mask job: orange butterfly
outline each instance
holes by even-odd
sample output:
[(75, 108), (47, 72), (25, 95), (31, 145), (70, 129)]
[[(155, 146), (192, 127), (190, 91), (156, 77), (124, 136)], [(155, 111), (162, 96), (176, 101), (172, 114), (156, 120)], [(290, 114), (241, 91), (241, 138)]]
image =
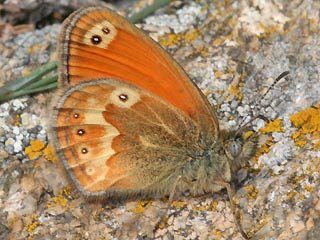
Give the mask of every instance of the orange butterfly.
[(106, 197), (153, 196), (157, 194), (168, 194), (188, 191), (193, 196), (216, 192), (228, 186), (236, 172), (242, 166), (256, 153), (257, 138), (255, 134), (245, 139), (243, 130), (235, 134), (220, 131), (216, 114), (206, 98), (177, 63), (156, 43), (125, 19), (108, 9), (100, 7), (87, 7), (76, 11), (64, 22), (59, 43), (59, 85), (63, 92), (55, 107), (52, 122), (54, 144), (60, 159), (79, 191), (87, 197)]

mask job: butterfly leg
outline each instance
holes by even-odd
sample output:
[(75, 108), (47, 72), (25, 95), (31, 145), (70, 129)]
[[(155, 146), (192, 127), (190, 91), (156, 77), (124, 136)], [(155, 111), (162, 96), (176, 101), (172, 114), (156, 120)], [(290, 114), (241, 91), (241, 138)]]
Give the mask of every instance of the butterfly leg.
[(154, 233), (158, 230), (161, 223), (164, 219), (167, 214), (170, 207), (173, 201), (174, 196), (176, 189), (176, 188), (178, 184), (181, 180), (182, 176), (178, 176), (173, 185), (170, 193), (169, 198), (166, 209), (165, 210), (161, 215), (159, 219), (156, 224), (154, 229), (153, 232)]
[(235, 220), (236, 225), (239, 231), (244, 239), (250, 239), (249, 237), (243, 229), (239, 219), (240, 219), (239, 214), (239, 212), (236, 212), (236, 208), (233, 201), (234, 192), (230, 184), (226, 182), (216, 180), (215, 183), (226, 188), (230, 203), (230, 207), (234, 218)]

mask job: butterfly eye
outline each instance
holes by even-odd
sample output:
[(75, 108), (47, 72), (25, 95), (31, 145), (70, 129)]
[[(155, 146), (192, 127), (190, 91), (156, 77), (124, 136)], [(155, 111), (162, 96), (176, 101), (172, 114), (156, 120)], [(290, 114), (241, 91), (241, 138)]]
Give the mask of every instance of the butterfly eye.
[(229, 149), (227, 149), (229, 154), (234, 158), (238, 156), (241, 152), (242, 150), (242, 146), (240, 142), (236, 139), (234, 139), (229, 142), (227, 148)]

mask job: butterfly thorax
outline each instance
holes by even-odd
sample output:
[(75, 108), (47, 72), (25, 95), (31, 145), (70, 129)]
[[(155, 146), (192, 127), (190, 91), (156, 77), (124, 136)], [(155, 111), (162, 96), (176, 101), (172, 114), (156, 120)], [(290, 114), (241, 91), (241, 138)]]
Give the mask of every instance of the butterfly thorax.
[(176, 175), (181, 174), (181, 182), (178, 186), (179, 192), (190, 192), (191, 195), (196, 196), (207, 193), (220, 191), (223, 187), (220, 182), (230, 183), (233, 179), (239, 169), (247, 164), (248, 160), (254, 156), (257, 146), (257, 136), (248, 132), (248, 131), (239, 133), (223, 131), (221, 135), (216, 141), (200, 138), (196, 148), (189, 152), (190, 156), (188, 160), (188, 164), (185, 164), (179, 171), (175, 171), (174, 178), (179, 177)]

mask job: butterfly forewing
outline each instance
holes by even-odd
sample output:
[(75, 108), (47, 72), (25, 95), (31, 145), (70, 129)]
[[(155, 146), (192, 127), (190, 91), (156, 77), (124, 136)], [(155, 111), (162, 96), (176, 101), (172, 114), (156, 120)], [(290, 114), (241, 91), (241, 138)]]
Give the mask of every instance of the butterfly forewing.
[(195, 121), (211, 135), (218, 136), (218, 124), (217, 119), (211, 108), (210, 104), (201, 92), (189, 78), (179, 65), (157, 44), (141, 31), (125, 19), (108, 9), (96, 7), (89, 7), (78, 10), (74, 13), (64, 22), (60, 38), (59, 55), (61, 61), (59, 61), (60, 75), (60, 86), (76, 85), (84, 81), (88, 81), (99, 78), (112, 78), (131, 83), (162, 98), (170, 104), (178, 108)]

